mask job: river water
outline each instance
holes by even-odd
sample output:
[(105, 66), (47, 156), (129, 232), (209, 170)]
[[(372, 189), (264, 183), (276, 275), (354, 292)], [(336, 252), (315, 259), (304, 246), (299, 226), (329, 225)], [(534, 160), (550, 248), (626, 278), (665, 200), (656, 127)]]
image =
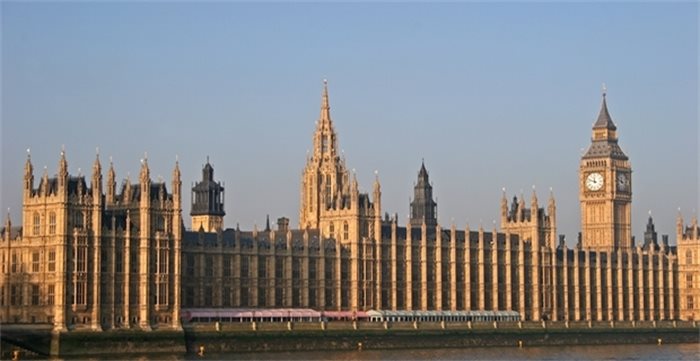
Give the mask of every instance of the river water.
[[(371, 350), (355, 351), (325, 351), (303, 352), (255, 353), (207, 353), (201, 357), (197, 355), (186, 355), (184, 359), (191, 360), (331, 360), (335, 361), (350, 360), (502, 360), (691, 360), (695, 361), (700, 360), (700, 343), (693, 344), (645, 345), (563, 346), (531, 347), (518, 348), (514, 347), (501, 347), (434, 349)], [(143, 360), (162, 359), (162, 357), (147, 357)], [(178, 356), (170, 359), (179, 359)]]
[(696, 361), (700, 360), (700, 343), (692, 344), (638, 345), (555, 346), (535, 347), (488, 347), (433, 349), (371, 350), (355, 351), (318, 351), (239, 353), (206, 353), (202, 356), (194, 354), (182, 354), (170, 355), (166, 354), (120, 355), (119, 354), (73, 358), (79, 360), (139, 360), (143, 361), (162, 360), (185, 361), (214, 360), (329, 360), (336, 361), (403, 360), (584, 360), (637, 360), (641, 361), (652, 360), (681, 360)]

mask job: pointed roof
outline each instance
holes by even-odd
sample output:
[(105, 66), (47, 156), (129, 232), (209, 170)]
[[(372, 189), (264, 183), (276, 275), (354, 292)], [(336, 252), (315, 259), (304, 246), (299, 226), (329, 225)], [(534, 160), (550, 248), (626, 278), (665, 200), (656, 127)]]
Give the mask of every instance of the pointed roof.
[(603, 128), (612, 130), (616, 130), (616, 126), (612, 120), (607, 107), (606, 96), (605, 91), (602, 96), (602, 102), (600, 111), (597, 119), (593, 126), (594, 129), (599, 129)]
[(428, 175), (424, 162), (424, 160), (422, 160), (421, 167), (418, 175), (419, 179), (423, 179), (427, 180), (428, 179)]
[(318, 125), (319, 129), (323, 129), (327, 125), (331, 130), (332, 120), (331, 122), (329, 101), (327, 81), (325, 78), (324, 81), (321, 105), (319, 120)]

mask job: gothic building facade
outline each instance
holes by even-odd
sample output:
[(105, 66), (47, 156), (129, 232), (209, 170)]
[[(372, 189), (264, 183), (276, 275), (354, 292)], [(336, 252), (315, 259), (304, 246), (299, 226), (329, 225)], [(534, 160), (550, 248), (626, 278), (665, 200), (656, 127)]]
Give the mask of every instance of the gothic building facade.
[(181, 190), (180, 171), (177, 163), (174, 169), (170, 193), (165, 182), (151, 181), (147, 160), (143, 159), (138, 183), (132, 184), (128, 178), (118, 186), (111, 160), (104, 189), (102, 171), (99, 155), (95, 160), (89, 185), (84, 175), (69, 176), (66, 157), (62, 150), (56, 177), (49, 177), (46, 169), (36, 188), (30, 155), (25, 164), (22, 216), (25, 227), (12, 227), (9, 217), (3, 230), (0, 248), (0, 261), (2, 265), (2, 282), (0, 286), (0, 321), (6, 323), (52, 323), (56, 331), (77, 328), (103, 329), (137, 327), (143, 329), (163, 327), (178, 327), (180, 307), (180, 272), (182, 225), (181, 220)]
[(637, 320), (696, 319), (700, 314), (700, 230), (695, 217), (687, 227), (679, 213), (675, 247), (663, 236), (660, 243), (650, 216), (642, 245), (636, 245), (631, 233), (631, 164), (618, 144), (617, 129), (609, 113), (604, 94), (599, 116), (593, 126), (592, 144), (581, 159), (579, 177), (582, 231), (577, 245), (571, 249), (557, 236), (556, 201), (551, 191), (545, 206), (541, 206), (534, 188), (528, 204), (522, 195), (509, 203), (504, 190), (501, 201), (500, 230), (439, 225), (436, 206), (425, 163), (421, 164), (405, 226), (396, 217), (382, 216), (380, 180), (376, 177), (370, 194), (362, 193), (354, 173), (350, 174), (338, 149), (327, 87), (324, 83), (319, 119), (313, 136), (313, 153), (308, 155), (301, 179), (299, 228), (291, 229), (287, 218), (279, 218), (276, 227), (246, 231), (224, 228), (224, 186), (214, 179), (214, 170), (208, 159), (202, 170), (202, 180), (192, 187), (192, 230), (185, 230), (182, 220), (180, 170), (176, 164), (169, 193), (164, 182), (152, 182), (144, 159), (138, 184), (125, 180), (118, 192), (111, 162), (105, 190), (102, 186), (101, 166), (97, 158), (89, 188), (84, 176), (69, 176), (63, 153), (56, 178), (44, 177), (35, 189), (30, 158), (26, 164), (22, 227), (13, 227), (9, 219), (1, 230), (0, 255), (2, 274), (0, 289), (0, 322), (51, 323), (59, 330), (85, 327), (94, 329), (179, 327), (180, 309), (207, 308), (310, 308), (322, 310), (515, 310), (526, 320)]

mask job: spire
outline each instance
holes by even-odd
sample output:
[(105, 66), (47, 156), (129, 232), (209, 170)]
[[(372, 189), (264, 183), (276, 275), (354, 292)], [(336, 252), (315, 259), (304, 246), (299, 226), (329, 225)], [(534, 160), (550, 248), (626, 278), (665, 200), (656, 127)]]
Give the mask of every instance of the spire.
[(616, 130), (616, 127), (612, 120), (607, 107), (606, 97), (607, 89), (603, 83), (602, 101), (601, 108), (597, 119), (593, 127), (595, 129), (599, 128), (603, 128), (611, 130)]
[(381, 191), (381, 187), (378, 174), (379, 173), (378, 170), (375, 170), (375, 174), (374, 189), (374, 193), (376, 194)]
[(207, 156), (205, 166), (203, 167), (202, 174), (202, 181), (208, 181), (213, 182), (214, 179), (213, 176), (214, 171), (212, 165), (211, 165), (209, 160), (209, 156)]
[(555, 198), (553, 193), (553, 189), (554, 188), (550, 187), (550, 190), (548, 202), (548, 206), (550, 215), (552, 215), (552, 210), (554, 210), (556, 206), (555, 203)]
[(531, 205), (531, 212), (537, 212), (538, 206), (538, 202), (535, 185), (532, 186)]
[(28, 147), (27, 152), (27, 158), (25, 164), (25, 171), (24, 175), (25, 185), (25, 190), (30, 191), (33, 189), (33, 166), (31, 161), (31, 157), (30, 150)]
[(427, 182), (429, 176), (424, 163), (424, 159), (422, 159), (421, 168), (420, 168), (418, 177), (419, 181), (424, 180)]
[(60, 177), (64, 177), (68, 175), (68, 168), (67, 161), (65, 155), (65, 148), (63, 145), (60, 153), (59, 168), (59, 175)]
[(684, 222), (680, 207), (679, 206), (678, 211), (676, 223), (677, 231), (676, 229), (678, 239), (680, 239), (682, 238)]
[(508, 214), (508, 203), (506, 193), (506, 189), (504, 186), (502, 189), (501, 205), (501, 209), (502, 225), (507, 220)]
[(176, 154), (176, 158), (175, 165), (173, 171), (173, 181), (180, 181), (181, 175), (180, 169), (179, 166), (179, 158)]
[(331, 123), (330, 113), (329, 98), (328, 94), (327, 79), (323, 79), (323, 89), (321, 106), (320, 113), (319, 123), (319, 127), (323, 125), (324, 122)]
[(145, 185), (150, 178), (150, 173), (147, 161), (147, 155), (145, 152), (143, 160), (142, 158), (141, 161), (140, 182)]
[(266, 223), (265, 232), (269, 232), (271, 231), (270, 222), (269, 214), (267, 214), (266, 219)]
[(99, 148), (97, 148), (96, 151), (96, 156), (95, 160), (93, 164), (93, 179), (97, 179), (96, 178), (101, 176), (101, 165), (99, 157)]

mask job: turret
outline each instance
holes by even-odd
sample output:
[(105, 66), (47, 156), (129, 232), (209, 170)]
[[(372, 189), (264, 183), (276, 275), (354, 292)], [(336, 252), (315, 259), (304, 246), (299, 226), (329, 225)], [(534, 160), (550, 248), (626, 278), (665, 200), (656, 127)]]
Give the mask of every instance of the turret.
[(93, 199), (93, 203), (102, 203), (102, 181), (101, 164), (99, 158), (99, 152), (97, 152), (92, 171), (92, 179), (91, 186)]
[(107, 204), (113, 204), (115, 200), (115, 189), (116, 187), (115, 172), (113, 167), (112, 158), (110, 157), (109, 167), (107, 175), (107, 179), (106, 200)]
[(62, 149), (60, 155), (58, 170), (58, 184), (59, 194), (67, 196), (67, 192), (68, 170), (68, 166), (67, 161), (65, 155), (65, 151), (66, 150)]
[(27, 148), (27, 158), (25, 163), (24, 176), (24, 192), (26, 198), (32, 194), (34, 182), (33, 167), (31, 160), (30, 150)]
[(141, 162), (141, 167), (139, 179), (141, 197), (140, 199), (141, 207), (148, 207), (150, 202), (150, 171), (148, 165), (147, 159), (145, 155)]
[(375, 215), (381, 222), (381, 187), (379, 179), (378, 173), (379, 172), (375, 171), (375, 180), (373, 188), (373, 198), (375, 211)]
[(507, 222), (508, 218), (508, 203), (506, 193), (506, 189), (504, 186), (502, 189), (501, 206), (500, 204), (501, 212), (501, 225), (503, 225)]

